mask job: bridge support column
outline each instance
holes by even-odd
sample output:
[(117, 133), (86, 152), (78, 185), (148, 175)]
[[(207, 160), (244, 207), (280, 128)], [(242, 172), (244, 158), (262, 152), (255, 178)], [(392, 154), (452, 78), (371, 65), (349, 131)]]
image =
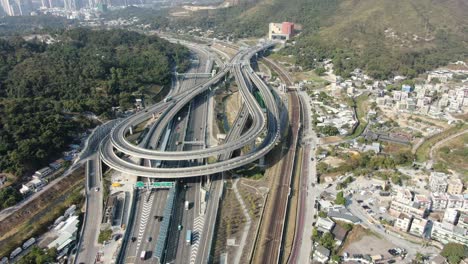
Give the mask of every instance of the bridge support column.
[(265, 167), (265, 159), (263, 155), (259, 160), (259, 163), (258, 163), (260, 167)]

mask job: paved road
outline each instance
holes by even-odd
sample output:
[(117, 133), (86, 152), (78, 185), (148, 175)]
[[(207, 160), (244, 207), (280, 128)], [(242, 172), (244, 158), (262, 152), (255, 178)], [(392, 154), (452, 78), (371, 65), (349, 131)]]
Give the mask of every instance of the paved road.
[[(94, 263), (97, 254), (99, 250), (98, 237), (102, 218), (103, 206), (102, 177), (101, 163), (99, 159), (99, 155), (96, 154), (91, 156), (87, 164), (86, 174), (87, 180), (86, 192), (87, 200), (87, 204), (85, 216), (83, 234), (79, 248), (75, 259), (75, 263)], [(97, 187), (100, 191), (95, 191)]]
[[(248, 57), (252, 56), (258, 49), (254, 49), (241, 53), (238, 58), (239, 61), (235, 68), (236, 71), (245, 71), (245, 75), (258, 85), (261, 93), (270, 110), (268, 114), (269, 118), (268, 122), (268, 134), (262, 148), (258, 148), (257, 151), (230, 160), (204, 166), (188, 167), (172, 169), (168, 168), (163, 169), (142, 167), (134, 164), (130, 164), (120, 159), (113, 153), (111, 144), (107, 140), (103, 147), (102, 156), (105, 162), (114, 169), (129, 173), (135, 173), (142, 176), (163, 178), (172, 177), (181, 177), (196, 176), (210, 174), (241, 166), (259, 158), (266, 154), (274, 145), (278, 135), (278, 130), (272, 126), (276, 126), (278, 112), (276, 104), (271, 102), (274, 100), (269, 90), (253, 71), (249, 66), (241, 69), (239, 64), (245, 65)], [(112, 137), (112, 144), (120, 150), (135, 156), (143, 158), (148, 157), (158, 157), (158, 159), (169, 160), (177, 156), (183, 157), (187, 159), (186, 153), (174, 152), (159, 153), (158, 151), (145, 149), (129, 150), (127, 145), (125, 149), (119, 149), (123, 146), (115, 145), (121, 136), (117, 135)], [(249, 103), (250, 113), (255, 115), (254, 121), (265, 124), (263, 113), (255, 99), (249, 92), (244, 91), (245, 87), (242, 90), (245, 98)], [(184, 95), (180, 101), (176, 103), (182, 105), (187, 100), (192, 100), (190, 96)], [(235, 142), (236, 147), (242, 147), (243, 144), (253, 140), (246, 137), (241, 143)], [(206, 157), (215, 154), (211, 148), (202, 155)], [(231, 151), (226, 145), (226, 149), (220, 148), (221, 153)], [(199, 89), (202, 91), (208, 86), (205, 86)], [(163, 120), (171, 115), (164, 116)], [(177, 107), (169, 111), (177, 110)], [(211, 153), (206, 156), (206, 153)], [(137, 119), (141, 117), (137, 116)]]
[(301, 196), (300, 201), (299, 216), (296, 232), (296, 238), (294, 245), (290, 263), (309, 263), (310, 259), (310, 255), (312, 248), (312, 241), (310, 237), (312, 233), (314, 218), (316, 211), (314, 205), (319, 195), (319, 191), (315, 184), (317, 183), (316, 164), (315, 149), (317, 145), (317, 137), (310, 124), (310, 116), (312, 112), (308, 99), (308, 96), (302, 92), (300, 92), (304, 114), (303, 113), (304, 121), (303, 136), (310, 135), (311, 139), (303, 143), (304, 154), (302, 166), (302, 180), (300, 194)]
[[(135, 236), (135, 242), (130, 242), (127, 247), (125, 255), (126, 263), (141, 263), (154, 262), (152, 256), (154, 252), (159, 234), (160, 222), (154, 219), (154, 215), (158, 216), (162, 216), (167, 199), (168, 190), (159, 190), (154, 192), (149, 199), (138, 197), (137, 206), (136, 217), (130, 238)], [(195, 201), (201, 183), (197, 180), (194, 182), (187, 183), (188, 189), (179, 194), (176, 201), (174, 211), (172, 215), (166, 254), (166, 262), (175, 260), (185, 264), (190, 257), (190, 247), (185, 247), (184, 235), (180, 236), (180, 232), (192, 228), (193, 222), (193, 211), (198, 210), (199, 205), (195, 202), (193, 210), (189, 210), (187, 214), (184, 214), (184, 203), (185, 199)], [(195, 125), (200, 116), (198, 113), (205, 114), (201, 106), (204, 99), (204, 95), (197, 96), (191, 105), (192, 106), (182, 110), (172, 124), (171, 131), (166, 150), (171, 151), (181, 151), (186, 148), (191, 149), (191, 144), (178, 143), (188, 141), (193, 141), (194, 136), (200, 138), (204, 131), (195, 130)], [(174, 90), (177, 92), (185, 91), (203, 81), (196, 77), (180, 80)], [(206, 70), (205, 59), (202, 54), (198, 54), (199, 56), (198, 63), (189, 71), (194, 73)], [(164, 161), (161, 166), (164, 167), (176, 167), (184, 165), (185, 161)], [(158, 140), (154, 134), (149, 136), (149, 145), (155, 149)], [(148, 251), (147, 255), (147, 259), (143, 261), (139, 259), (140, 255), (143, 250)], [(184, 242), (180, 248), (177, 246), (179, 238)], [(181, 231), (177, 230), (180, 223), (185, 228)], [(183, 254), (178, 254), (179, 250)], [(151, 241), (147, 238), (151, 237)]]

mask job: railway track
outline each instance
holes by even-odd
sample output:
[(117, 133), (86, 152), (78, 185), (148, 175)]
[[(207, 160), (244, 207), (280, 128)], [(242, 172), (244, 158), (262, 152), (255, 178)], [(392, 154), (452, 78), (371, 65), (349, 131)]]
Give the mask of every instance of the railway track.
[[(274, 217), (271, 219), (266, 231), (267, 236), (265, 241), (266, 241), (260, 254), (259, 259), (262, 263), (277, 263), (281, 260), (285, 224), (288, 208), (293, 173), (300, 127), (301, 113), (301, 107), (299, 98), (296, 92), (292, 91), (290, 94), (290, 100), (289, 104), (290, 112), (290, 132), (288, 137), (289, 145), (290, 146), (283, 158), (283, 165), (281, 170), (279, 183), (275, 187), (272, 193), (272, 203), (274, 206), (273, 210), (278, 217)], [(291, 86), (293, 83), (289, 76), (284, 73), (283, 70), (268, 59), (262, 60), (270, 67), (274, 69), (288, 86)]]

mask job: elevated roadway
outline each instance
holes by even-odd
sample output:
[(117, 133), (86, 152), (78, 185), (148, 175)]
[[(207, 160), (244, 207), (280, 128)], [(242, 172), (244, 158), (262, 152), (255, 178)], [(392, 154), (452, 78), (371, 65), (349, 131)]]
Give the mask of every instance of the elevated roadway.
[[(236, 168), (252, 162), (262, 157), (271, 150), (279, 137), (278, 110), (274, 98), (269, 89), (264, 83), (254, 72), (250, 66), (250, 59), (258, 52), (272, 45), (267, 45), (260, 47), (256, 47), (245, 52), (239, 52), (231, 66), (235, 76), (244, 76), (250, 79), (258, 88), (265, 102), (267, 121), (265, 121), (263, 111), (249, 90), (245, 77), (239, 79), (241, 93), (252, 116), (254, 129), (248, 130), (254, 132), (254, 136), (250, 136), (247, 132), (234, 141), (224, 144), (209, 148), (187, 151), (163, 151), (148, 149), (136, 146), (125, 140), (125, 132), (133, 125), (144, 120), (146, 115), (152, 115), (151, 111), (163, 111), (163, 118), (159, 120), (158, 126), (154, 126), (154, 134), (158, 128), (161, 132), (164, 126), (169, 123), (181, 108), (196, 96), (220, 80), (227, 72), (228, 67), (208, 82), (189, 91), (181, 92), (170, 100), (154, 106), (146, 112), (135, 115), (117, 125), (113, 130), (109, 139), (103, 141), (100, 148), (102, 160), (111, 167), (125, 173), (154, 178), (172, 178), (208, 175)], [(114, 148), (133, 157), (157, 160), (185, 160), (218, 155), (231, 152), (253, 142), (266, 126), (267, 134), (262, 143), (250, 153), (231, 159), (201, 166), (192, 166), (180, 168), (154, 168), (141, 166), (122, 159), (114, 152)]]

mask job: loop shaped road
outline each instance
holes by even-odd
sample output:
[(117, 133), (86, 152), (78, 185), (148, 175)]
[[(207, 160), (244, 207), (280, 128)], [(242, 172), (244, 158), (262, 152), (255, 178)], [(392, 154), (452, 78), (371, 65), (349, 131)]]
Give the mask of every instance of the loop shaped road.
[[(250, 61), (257, 53), (272, 46), (272, 44), (266, 44), (241, 51), (217, 74), (205, 83), (171, 97), (164, 101), (154, 105), (141, 112), (131, 116), (114, 127), (109, 136), (100, 143), (100, 154), (103, 162), (114, 169), (128, 174), (153, 178), (176, 178), (208, 175), (236, 168), (258, 160), (269, 152), (275, 145), (280, 136), (279, 115), (275, 99), (269, 88), (251, 68)], [(127, 141), (125, 137), (132, 127), (149, 119), (154, 113), (159, 116), (146, 136), (160, 139), (165, 129), (181, 109), (198, 95), (207, 90), (227, 76), (228, 72), (232, 72), (236, 78), (244, 103), (252, 119), (252, 126), (244, 133), (235, 140), (209, 148), (187, 151), (163, 151), (136, 146)], [(267, 133), (261, 144), (246, 154), (232, 158), (205, 165), (171, 168), (146, 167), (126, 160), (118, 156), (114, 149), (135, 158), (153, 160), (188, 160), (229, 154), (236, 150), (254, 142), (266, 128)], [(251, 93), (248, 83), (247, 78), (251, 80), (259, 90), (265, 103), (265, 113)], [(241, 123), (235, 123), (234, 125), (244, 126), (246, 117), (240, 119)]]

